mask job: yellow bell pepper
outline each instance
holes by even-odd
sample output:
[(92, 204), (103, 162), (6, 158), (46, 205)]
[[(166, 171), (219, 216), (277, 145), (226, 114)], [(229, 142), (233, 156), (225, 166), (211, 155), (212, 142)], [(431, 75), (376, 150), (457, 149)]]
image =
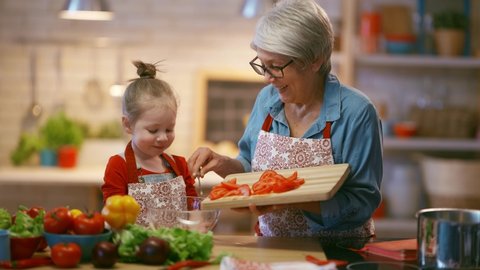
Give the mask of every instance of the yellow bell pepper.
[(136, 200), (132, 196), (128, 195), (113, 195), (107, 199), (104, 206), (102, 210), (102, 214), (105, 218), (106, 222), (109, 224), (112, 229), (118, 230), (122, 229), (126, 225), (135, 223), (138, 216), (140, 212), (140, 206)]
[(76, 209), (72, 209), (69, 211), (73, 218), (75, 218), (83, 213), (81, 210), (74, 208)]

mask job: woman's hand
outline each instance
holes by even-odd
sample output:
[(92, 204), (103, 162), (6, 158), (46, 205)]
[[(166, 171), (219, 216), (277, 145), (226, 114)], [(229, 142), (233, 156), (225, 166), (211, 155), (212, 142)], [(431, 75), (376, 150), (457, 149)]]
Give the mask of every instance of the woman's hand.
[(213, 170), (216, 164), (215, 159), (216, 153), (209, 148), (205, 147), (200, 147), (191, 155), (187, 162), (188, 164), (189, 170), (194, 178), (197, 177), (203, 177), (208, 171)]
[(194, 178), (197, 177), (204, 177), (205, 174), (210, 171), (214, 171), (223, 178), (229, 174), (236, 173), (244, 172), (242, 164), (238, 160), (225, 156), (221, 155), (206, 147), (200, 147), (192, 154), (188, 160), (188, 164), (189, 170)]

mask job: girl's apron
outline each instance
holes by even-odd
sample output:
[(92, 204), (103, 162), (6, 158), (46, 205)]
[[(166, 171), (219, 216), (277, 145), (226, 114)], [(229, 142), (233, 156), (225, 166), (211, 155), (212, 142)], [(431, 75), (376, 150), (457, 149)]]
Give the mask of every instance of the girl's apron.
[[(144, 226), (148, 226), (148, 208), (154, 207), (159, 208), (167, 208), (171, 209), (182, 210), (185, 205), (180, 203), (181, 198), (185, 198), (186, 194), (186, 189), (183, 177), (180, 174), (175, 164), (175, 161), (171, 157), (164, 153), (161, 157), (165, 160), (165, 164), (173, 173), (152, 174), (144, 175), (141, 174), (141, 168), (138, 168), (135, 159), (134, 153), (130, 142), (127, 146), (125, 151), (125, 155), (128, 177), (128, 195), (132, 196), (139, 203), (141, 207), (140, 213), (137, 219), (136, 223)], [(157, 200), (162, 197), (176, 198), (179, 200), (170, 201), (166, 204), (164, 200)]]
[[(289, 137), (276, 134), (269, 132), (273, 119), (269, 114), (263, 124), (262, 129), (259, 134), (254, 156), (252, 162), (252, 171), (263, 171), (269, 169), (275, 170), (282, 169), (300, 168), (334, 164), (330, 135), (331, 126), (332, 122), (327, 122), (323, 134), (323, 139), (313, 139)], [(259, 216), (259, 228), (260, 232), (263, 236), (294, 237), (319, 236), (326, 237), (369, 237), (374, 234), (373, 219), (368, 220), (364, 225), (354, 229), (342, 231), (322, 231), (318, 224), (304, 215), (302, 210), (290, 207), (286, 208)]]

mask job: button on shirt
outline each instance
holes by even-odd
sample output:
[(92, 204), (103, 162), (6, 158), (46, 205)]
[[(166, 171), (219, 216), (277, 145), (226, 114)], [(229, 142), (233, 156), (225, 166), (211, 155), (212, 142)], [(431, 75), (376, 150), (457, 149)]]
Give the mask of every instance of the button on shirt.
[[(380, 187), (383, 173), (382, 152), (382, 138), (381, 123), (375, 108), (367, 96), (355, 89), (341, 84), (334, 75), (328, 75), (325, 85), (324, 99), (320, 115), (302, 137), (317, 139), (323, 138), (323, 131), (327, 121), (333, 121), (331, 135), (334, 163), (349, 163), (351, 172), (341, 188), (331, 200), (321, 202), (321, 215), (305, 212), (310, 218), (316, 221), (322, 230), (344, 230), (354, 228), (362, 225), (369, 219), (381, 201)], [(277, 90), (273, 85), (268, 85), (261, 90), (257, 97), (246, 128), (244, 133), (238, 144), (240, 152), (237, 158), (242, 164), (246, 172), (251, 171), (251, 161), (253, 157), (258, 136), (265, 118), (269, 113), (274, 119), (270, 132), (285, 136), (291, 135), (285, 115), (284, 107)]]

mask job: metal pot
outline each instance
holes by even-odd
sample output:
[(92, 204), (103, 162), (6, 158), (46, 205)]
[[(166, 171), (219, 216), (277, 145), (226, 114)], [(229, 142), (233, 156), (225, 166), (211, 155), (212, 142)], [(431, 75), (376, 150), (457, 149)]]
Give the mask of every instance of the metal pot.
[(480, 210), (449, 208), (430, 208), (421, 210), (417, 214), (418, 228), (417, 232), (418, 252), (417, 250), (418, 264), (422, 269), (478, 269), (480, 266)]

